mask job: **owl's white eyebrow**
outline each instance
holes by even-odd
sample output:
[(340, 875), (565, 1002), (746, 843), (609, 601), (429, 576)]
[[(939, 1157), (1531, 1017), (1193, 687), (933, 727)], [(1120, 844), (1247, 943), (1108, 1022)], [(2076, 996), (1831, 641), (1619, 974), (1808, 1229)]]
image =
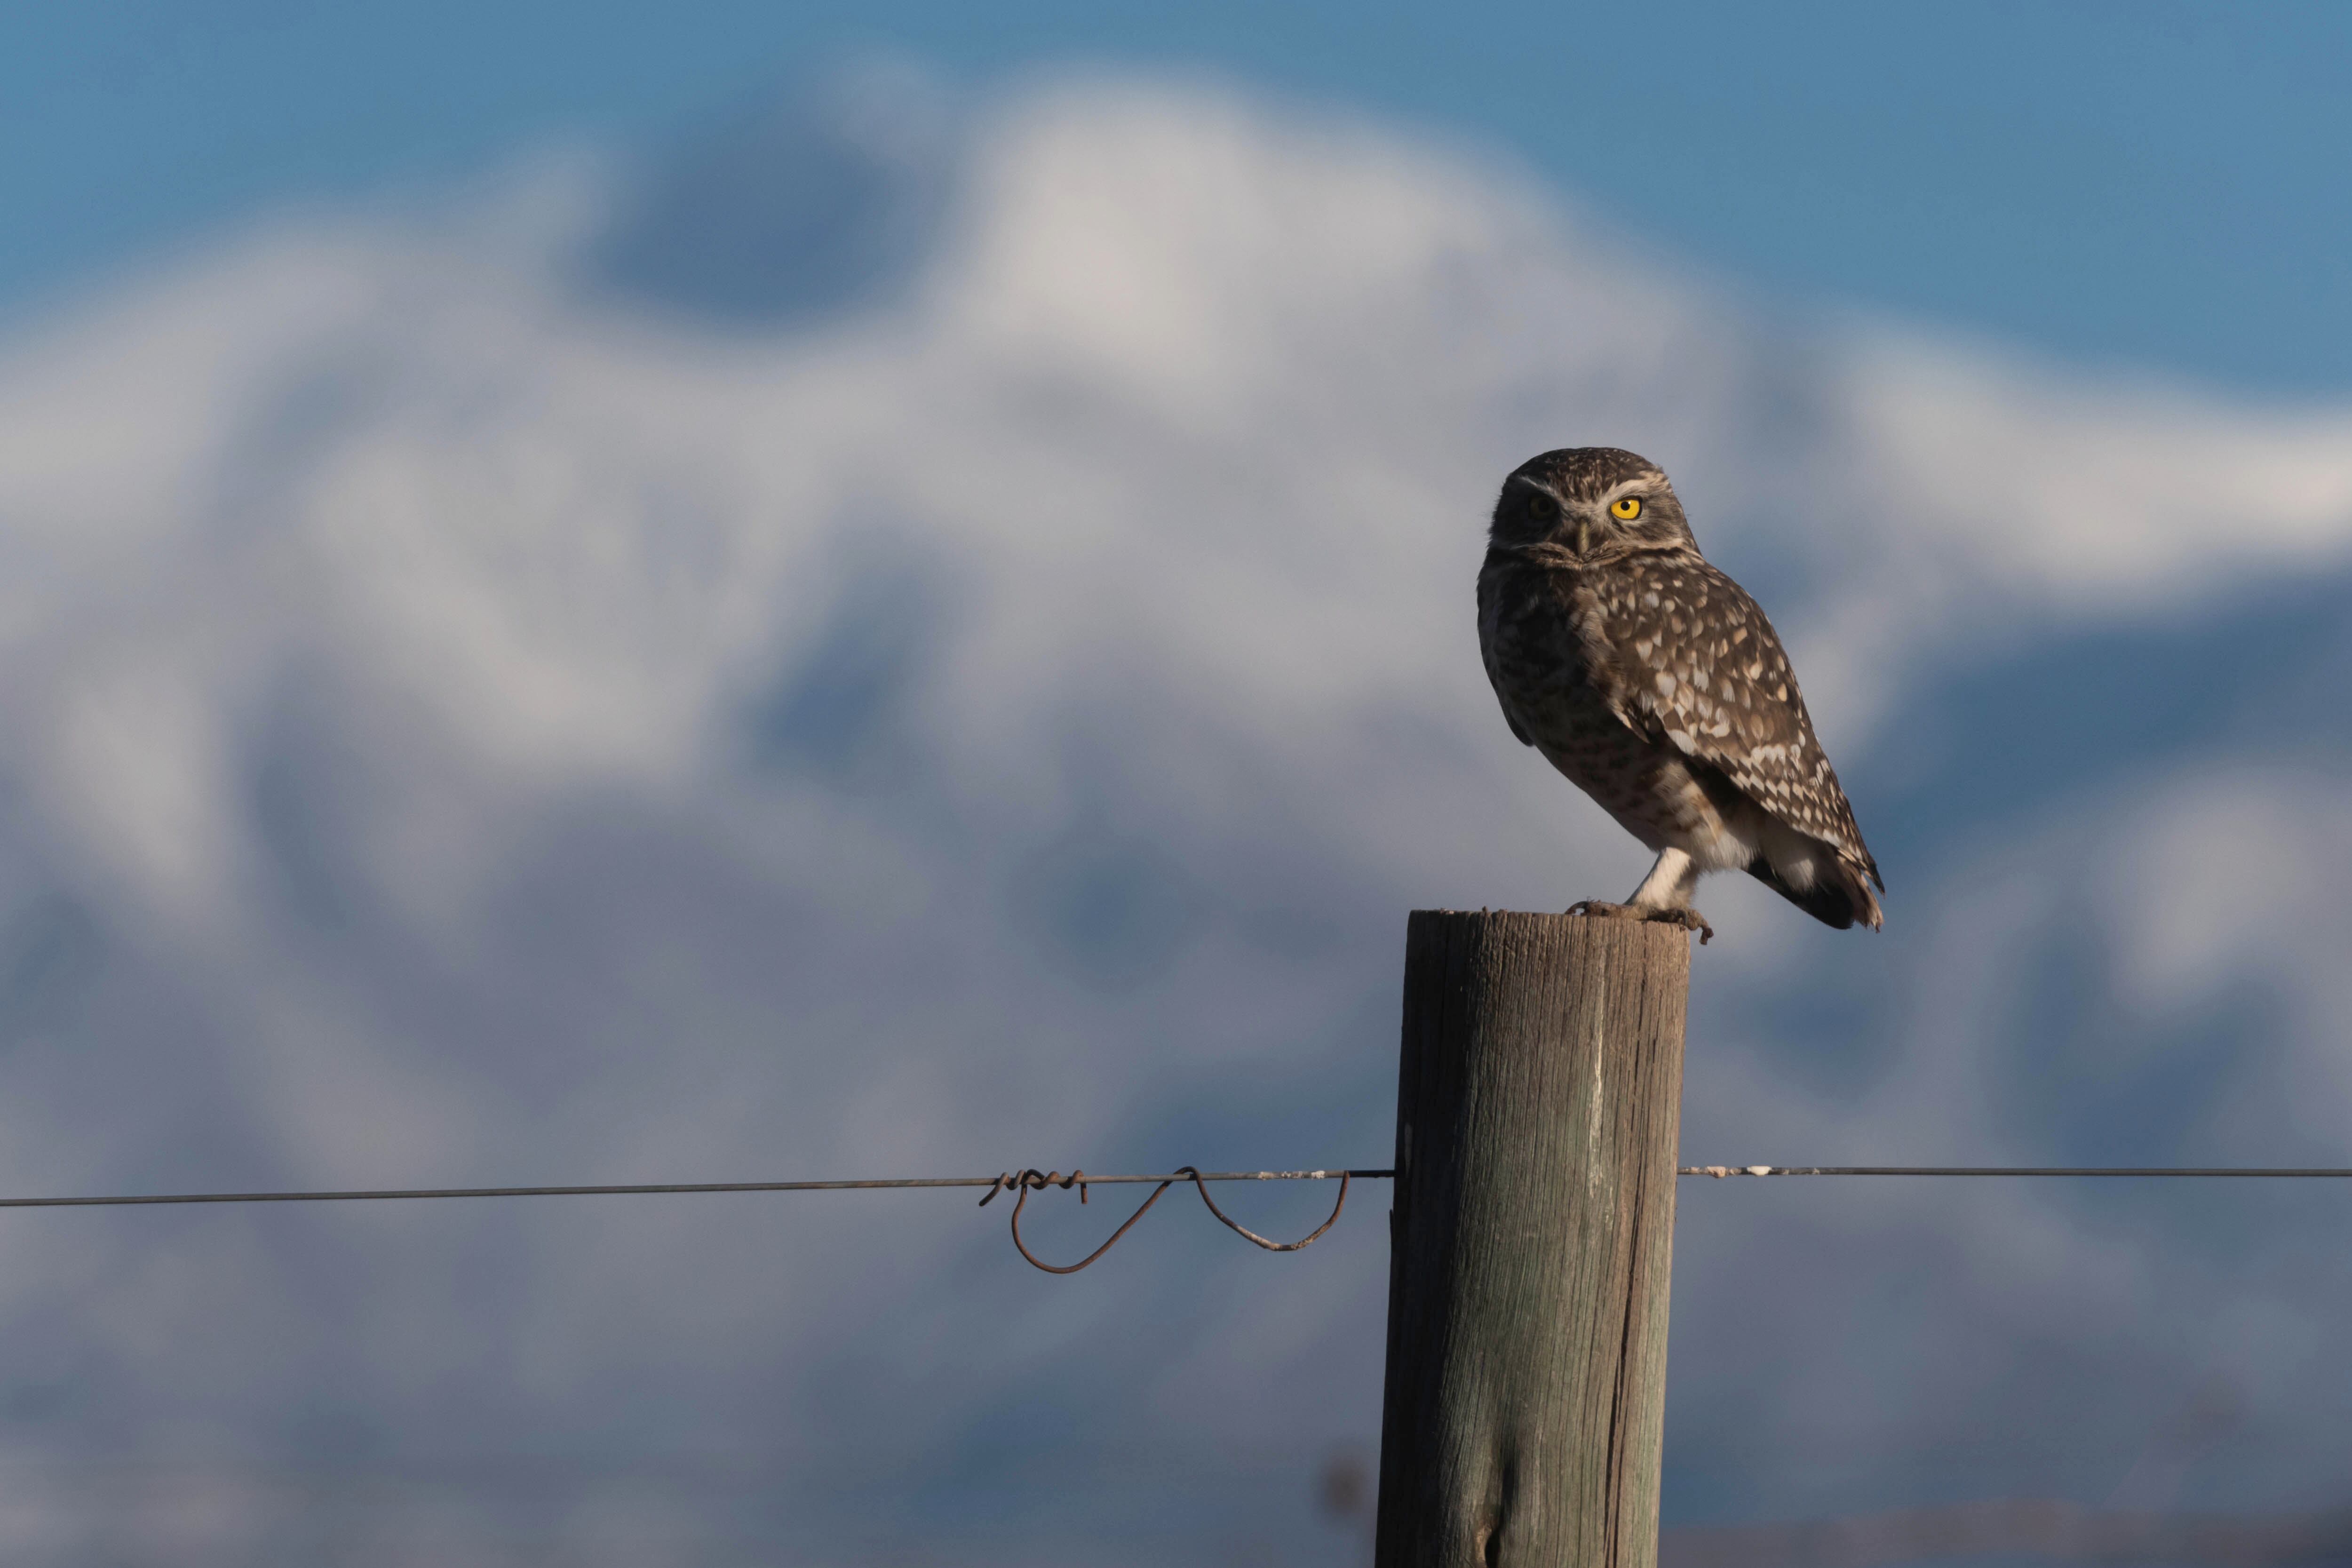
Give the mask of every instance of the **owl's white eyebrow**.
[(1511, 483), (1524, 485), (1540, 494), (1559, 499), (1551, 489), (1530, 476), (1523, 475), (1513, 475), (1510, 479)]

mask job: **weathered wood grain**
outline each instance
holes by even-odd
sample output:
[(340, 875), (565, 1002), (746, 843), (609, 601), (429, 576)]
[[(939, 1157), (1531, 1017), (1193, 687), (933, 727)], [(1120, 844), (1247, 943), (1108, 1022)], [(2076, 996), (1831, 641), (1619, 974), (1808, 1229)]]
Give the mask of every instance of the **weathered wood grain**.
[(1679, 1107), (1690, 942), (1682, 929), (1632, 921), (1510, 912), (1413, 911), (1408, 926), (1377, 1568), (1654, 1568)]

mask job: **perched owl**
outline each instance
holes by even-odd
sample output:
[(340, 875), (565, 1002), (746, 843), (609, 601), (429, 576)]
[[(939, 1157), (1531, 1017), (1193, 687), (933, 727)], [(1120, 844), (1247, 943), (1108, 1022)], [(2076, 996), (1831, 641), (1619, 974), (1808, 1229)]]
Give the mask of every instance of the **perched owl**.
[(1830, 926), (1883, 925), (1872, 882), (1884, 887), (1836, 775), (1815, 736), (1786, 655), (1765, 615), (1743, 589), (1702, 557), (1666, 475), (1643, 458), (1613, 447), (1551, 450), (1528, 461), (1507, 479), (1496, 507), (1477, 589), (1483, 660), (1511, 729), (1659, 857), (1629, 902), (1633, 911), (1704, 928), (1690, 901), (1703, 872), (1744, 869)]

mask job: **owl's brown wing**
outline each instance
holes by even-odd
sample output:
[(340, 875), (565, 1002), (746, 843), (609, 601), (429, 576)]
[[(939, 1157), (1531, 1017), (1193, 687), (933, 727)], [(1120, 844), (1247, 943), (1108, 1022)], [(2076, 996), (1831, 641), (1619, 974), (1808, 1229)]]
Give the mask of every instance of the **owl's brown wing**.
[(1786, 825), (1825, 843), (1884, 887), (1838, 779), (1816, 738), (1783, 647), (1760, 607), (1732, 580), (1705, 562), (1683, 557), (1633, 563), (1602, 598), (1606, 633), (1613, 653), (1606, 697), (1621, 721), (1718, 770), (1736, 788)]

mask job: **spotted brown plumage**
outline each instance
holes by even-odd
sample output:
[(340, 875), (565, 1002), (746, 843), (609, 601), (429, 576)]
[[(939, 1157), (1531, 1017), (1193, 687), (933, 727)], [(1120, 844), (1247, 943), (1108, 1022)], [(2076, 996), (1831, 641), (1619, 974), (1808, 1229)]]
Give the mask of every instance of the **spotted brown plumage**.
[(1630, 904), (1634, 910), (1698, 919), (1689, 903), (1703, 872), (1743, 868), (1832, 927), (1883, 923), (1871, 884), (1884, 885), (1834, 772), (1815, 735), (1786, 654), (1764, 613), (1743, 589), (1702, 557), (1665, 474), (1643, 458), (1612, 447), (1546, 452), (1517, 468), (1502, 487), (1478, 583), (1479, 629), (1486, 667), (1511, 729), (1659, 857)]

